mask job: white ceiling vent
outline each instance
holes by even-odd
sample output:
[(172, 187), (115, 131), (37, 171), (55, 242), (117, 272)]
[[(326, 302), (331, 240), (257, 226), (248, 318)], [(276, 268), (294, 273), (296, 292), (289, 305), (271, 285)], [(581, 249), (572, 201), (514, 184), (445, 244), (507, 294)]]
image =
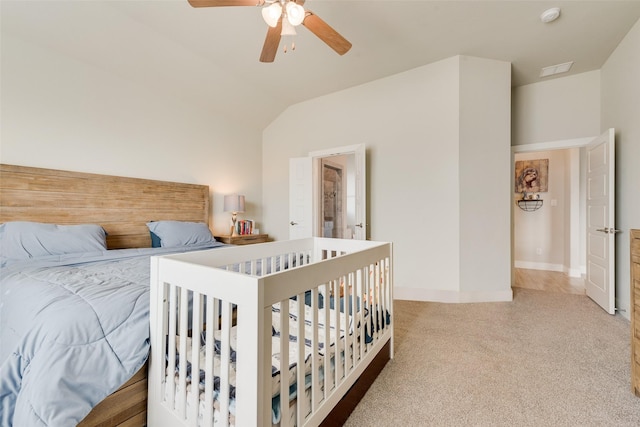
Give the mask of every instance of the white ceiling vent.
[(560, 73), (564, 73), (569, 71), (573, 63), (573, 61), (564, 63), (558, 64), (542, 68), (540, 75), (540, 77), (546, 77)]

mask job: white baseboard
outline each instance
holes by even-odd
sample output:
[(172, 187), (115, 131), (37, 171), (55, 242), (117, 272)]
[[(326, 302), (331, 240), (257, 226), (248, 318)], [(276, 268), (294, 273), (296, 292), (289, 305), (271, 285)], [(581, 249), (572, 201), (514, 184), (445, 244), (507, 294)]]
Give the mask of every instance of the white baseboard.
[(571, 277), (582, 277), (582, 275), (586, 274), (586, 267), (574, 268), (570, 268), (560, 264), (543, 263), (527, 261), (520, 261), (516, 260), (513, 267), (518, 268), (562, 272), (569, 275)]
[(556, 264), (535, 262), (527, 261), (520, 261), (516, 260), (514, 263), (514, 267), (517, 268), (529, 269), (538, 270), (552, 271), (565, 272), (565, 267), (561, 264)]
[(580, 268), (576, 269), (574, 268), (570, 268), (565, 271), (570, 277), (578, 278), (582, 277), (582, 269)]
[(402, 300), (423, 301), (449, 303), (465, 303), (488, 302), (507, 302), (513, 300), (513, 293), (511, 289), (500, 291), (487, 291), (465, 292), (455, 291), (400, 287), (395, 286), (394, 289), (394, 299)]

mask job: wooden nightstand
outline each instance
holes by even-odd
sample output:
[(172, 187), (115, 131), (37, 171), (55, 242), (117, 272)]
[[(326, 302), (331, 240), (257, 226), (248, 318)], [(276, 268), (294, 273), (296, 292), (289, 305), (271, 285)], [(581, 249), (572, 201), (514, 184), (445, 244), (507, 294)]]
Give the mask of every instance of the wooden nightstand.
[(217, 241), (228, 244), (239, 245), (244, 245), (260, 243), (268, 242), (269, 238), (268, 234), (247, 234), (249, 235), (228, 236), (230, 235), (222, 236), (214, 236)]

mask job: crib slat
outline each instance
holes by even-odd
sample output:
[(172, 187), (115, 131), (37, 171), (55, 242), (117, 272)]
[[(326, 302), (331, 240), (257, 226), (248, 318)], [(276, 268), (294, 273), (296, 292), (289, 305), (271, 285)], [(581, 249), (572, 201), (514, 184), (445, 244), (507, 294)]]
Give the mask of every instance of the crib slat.
[(230, 334), (232, 323), (232, 311), (231, 304), (226, 301), (222, 303), (221, 340), (221, 352), (220, 356), (221, 360), (220, 369), (220, 402), (221, 426), (226, 427), (229, 425), (229, 399), (230, 351), (231, 349)]
[(177, 300), (176, 291), (176, 286), (170, 283), (169, 304), (169, 322), (168, 345), (169, 355), (168, 353), (167, 382), (167, 403), (170, 409), (174, 411), (175, 405), (175, 379), (174, 381), (176, 354), (175, 344), (176, 328)]
[(214, 332), (217, 328), (217, 309), (219, 300), (208, 294), (206, 297), (206, 321), (205, 344), (205, 381), (204, 404), (204, 409), (203, 420), (204, 426), (209, 427), (213, 426), (214, 420), (213, 402), (214, 380)]
[(340, 279), (333, 280), (334, 297), (333, 300), (334, 309), (333, 311), (334, 315), (335, 327), (334, 364), (335, 367), (334, 384), (337, 389), (339, 381), (343, 374), (343, 368), (340, 355), (341, 355), (340, 322), (340, 312), (339, 308), (340, 300)]
[(178, 384), (177, 388), (179, 393), (178, 393), (176, 405), (177, 405), (177, 412), (182, 419), (186, 419), (186, 393), (187, 349), (188, 327), (188, 306), (189, 300), (187, 288), (181, 287), (179, 295), (180, 306), (179, 311), (179, 365)]
[(312, 335), (310, 338), (311, 340), (312, 355), (311, 353), (311, 410), (313, 414), (316, 411), (319, 397), (318, 388), (320, 384), (318, 380), (319, 376), (319, 356), (317, 351), (319, 346), (318, 343), (318, 309), (319, 304), (318, 287), (314, 287), (311, 291), (311, 320), (310, 318)]
[(383, 299), (382, 288), (383, 272), (382, 267), (380, 260), (377, 264), (377, 272), (376, 281), (377, 285), (378, 299), (376, 304), (377, 318), (376, 328), (377, 334), (376, 338), (379, 339), (383, 333), (382, 326), (384, 322), (383, 315), (382, 306), (381, 304)]
[(326, 399), (331, 388), (330, 380), (333, 381), (331, 374), (331, 355), (330, 353), (332, 349), (330, 345), (330, 300), (332, 291), (330, 282), (324, 284), (324, 366), (324, 389), (323, 398)]
[(365, 273), (362, 269), (358, 269), (357, 274), (357, 293), (359, 300), (360, 305), (360, 309), (358, 310), (357, 319), (359, 342), (359, 359), (362, 360), (364, 356), (364, 351), (366, 339), (365, 330), (365, 320), (366, 322), (365, 310), (367, 305), (366, 302), (365, 286), (363, 282), (363, 276)]
[(272, 425), (272, 395), (273, 391), (272, 360), (272, 356), (277, 349), (273, 349), (273, 306), (268, 306), (263, 309), (262, 315), (263, 319), (264, 349), (262, 364), (263, 390), (262, 418), (264, 427)]
[[(347, 319), (348, 307), (347, 300), (348, 296), (347, 289), (348, 285), (347, 280), (347, 276), (342, 276), (340, 279), (341, 287), (340, 291), (342, 296), (338, 301), (336, 308), (340, 319), (339, 338), (340, 339), (343, 358), (341, 363), (343, 371), (341, 378), (343, 378), (347, 375), (348, 369), (348, 330)], [(343, 335), (342, 329), (345, 331)]]
[(268, 258), (265, 257), (260, 260), (260, 271), (258, 275), (261, 277), (267, 274), (268, 274), (269, 268), (268, 270), (269, 264)]
[(378, 322), (379, 282), (379, 264), (377, 263), (372, 266), (372, 276), (373, 280), (372, 289), (373, 287), (372, 316), (373, 324), (371, 333), (375, 342), (378, 338)]
[(305, 387), (306, 360), (305, 353), (305, 324), (305, 312), (304, 308), (305, 304), (305, 293), (301, 293), (297, 295), (297, 330), (298, 334), (297, 341), (298, 346), (297, 361), (297, 377), (296, 381), (297, 401), (296, 399), (297, 425), (299, 426), (303, 426), (303, 421), (307, 412), (306, 408)]
[[(371, 320), (373, 315), (372, 310), (372, 291), (371, 287), (372, 282), (371, 277), (371, 271), (370, 266), (365, 266), (363, 274), (365, 295), (365, 302), (368, 312), (368, 316), (365, 323), (365, 331), (369, 337), (372, 337), (371, 332)], [(367, 353), (372, 343), (368, 343), (370, 344), (365, 344), (365, 351)]]
[(191, 390), (188, 396), (190, 410), (187, 416), (190, 423), (197, 423), (199, 408), (199, 393), (200, 349), (201, 345), (200, 340), (202, 317), (201, 319), (202, 302), (201, 293), (193, 291), (192, 333), (192, 359), (191, 382)]
[(289, 396), (289, 322), (289, 300), (284, 300), (280, 302), (280, 387), (280, 400), (282, 421), (282, 425), (287, 425), (290, 419)]
[(351, 303), (351, 323), (349, 326), (349, 331), (351, 339), (350, 349), (351, 359), (351, 365), (352, 369), (355, 369), (357, 358), (357, 334), (356, 329), (357, 323), (357, 304), (356, 273), (352, 272), (349, 276), (350, 288), (350, 292), (349, 292)]
[(386, 317), (387, 303), (386, 299), (387, 291), (387, 282), (386, 277), (387, 267), (385, 259), (381, 259), (379, 263), (381, 267), (380, 282), (380, 290), (381, 294), (380, 309), (381, 316), (380, 333), (382, 334), (386, 326)]
[[(390, 258), (386, 258), (388, 267), (387, 272), (387, 282), (388, 286), (386, 295), (388, 305), (387, 308), (389, 315), (392, 319), (394, 315), (393, 310), (393, 284), (392, 280), (393, 276), (393, 271), (392, 273), (393, 266)], [(390, 358), (394, 359), (394, 337), (393, 330), (390, 331), (391, 338), (390, 339), (391, 343), (390, 348)]]

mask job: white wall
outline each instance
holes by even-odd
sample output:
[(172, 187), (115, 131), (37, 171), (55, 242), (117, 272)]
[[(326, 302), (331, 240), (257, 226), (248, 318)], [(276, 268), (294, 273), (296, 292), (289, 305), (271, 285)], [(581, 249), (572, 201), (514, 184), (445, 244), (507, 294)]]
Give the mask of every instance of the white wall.
[(602, 130), (614, 127), (616, 132), (616, 228), (623, 230), (616, 238), (616, 306), (623, 310), (622, 314), (629, 318), (630, 290), (630, 266), (629, 229), (640, 229), (640, 72), (640, 21), (638, 21), (601, 68), (602, 106)]
[(460, 58), (460, 117), (459, 156), (460, 194), (460, 291), (472, 300), (511, 299), (511, 269), (509, 259), (510, 234), (507, 226), (510, 216), (510, 181), (510, 130), (511, 64), (504, 62), (465, 56)]
[[(506, 130), (486, 130), (471, 141), (466, 134), (461, 145), (461, 132), (473, 129), (482, 130), (481, 126), (468, 118), (468, 127), (461, 126), (461, 101), (473, 102), (473, 92), (482, 91), (481, 80), (469, 81), (469, 96), (460, 96), (460, 74), (490, 76), (489, 87), (494, 87), (509, 68), (509, 64), (494, 65), (494, 61), (470, 59), (461, 66), (461, 57), (455, 57), (290, 107), (264, 131), (263, 178), (264, 219), (275, 237), (281, 239), (288, 237), (288, 158), (307, 156), (310, 151), (361, 143), (367, 146), (368, 201), (371, 240), (394, 241), (396, 295), (400, 297), (403, 291), (419, 298), (460, 300), (460, 276), (476, 265), (460, 266), (461, 247), (468, 244), (482, 246), (484, 252), (496, 258), (484, 268), (509, 276), (509, 247), (500, 234), (496, 241), (472, 242), (473, 236), (461, 237), (463, 221), (466, 228), (473, 212), (461, 212), (461, 197), (463, 193), (473, 198), (477, 187), (474, 179), (472, 194), (469, 188), (470, 175), (461, 174), (460, 165), (474, 156), (470, 152), (461, 154), (461, 149), (472, 149), (464, 145), (487, 146), (488, 154), (498, 150), (502, 142), (506, 160), (500, 167), (501, 156), (491, 157), (484, 167), (477, 165), (487, 174), (488, 198), (478, 207), (489, 223), (501, 221), (510, 198), (502, 186), (508, 174), (508, 119), (503, 117), (496, 127), (500, 128), (506, 119)], [(476, 98), (482, 105), (470, 109), (469, 114), (481, 108), (489, 110), (496, 105), (498, 112), (505, 109), (508, 118), (508, 80), (501, 83), (507, 95), (500, 100), (500, 90), (490, 98)], [(480, 295), (486, 288), (495, 297), (496, 285), (495, 274), (490, 285), (484, 281), (484, 271), (478, 271), (478, 279), (467, 289)], [(492, 182), (495, 173), (500, 174), (501, 166), (506, 171), (500, 182)], [(510, 293), (508, 278), (498, 292)]]
[(14, 37), (3, 35), (1, 73), (2, 93), (0, 161), (3, 163), (193, 183), (209, 185), (212, 192), (213, 230), (226, 230), (230, 214), (222, 212), (222, 198), (225, 193), (238, 192), (246, 194), (247, 206), (245, 217), (261, 220), (261, 131), (243, 123), (235, 123), (207, 112), (206, 108), (186, 103), (172, 96), (170, 92), (142, 87), (96, 67)]
[(521, 145), (596, 136), (600, 134), (600, 71), (593, 71), (513, 88), (512, 101), (512, 145)]

